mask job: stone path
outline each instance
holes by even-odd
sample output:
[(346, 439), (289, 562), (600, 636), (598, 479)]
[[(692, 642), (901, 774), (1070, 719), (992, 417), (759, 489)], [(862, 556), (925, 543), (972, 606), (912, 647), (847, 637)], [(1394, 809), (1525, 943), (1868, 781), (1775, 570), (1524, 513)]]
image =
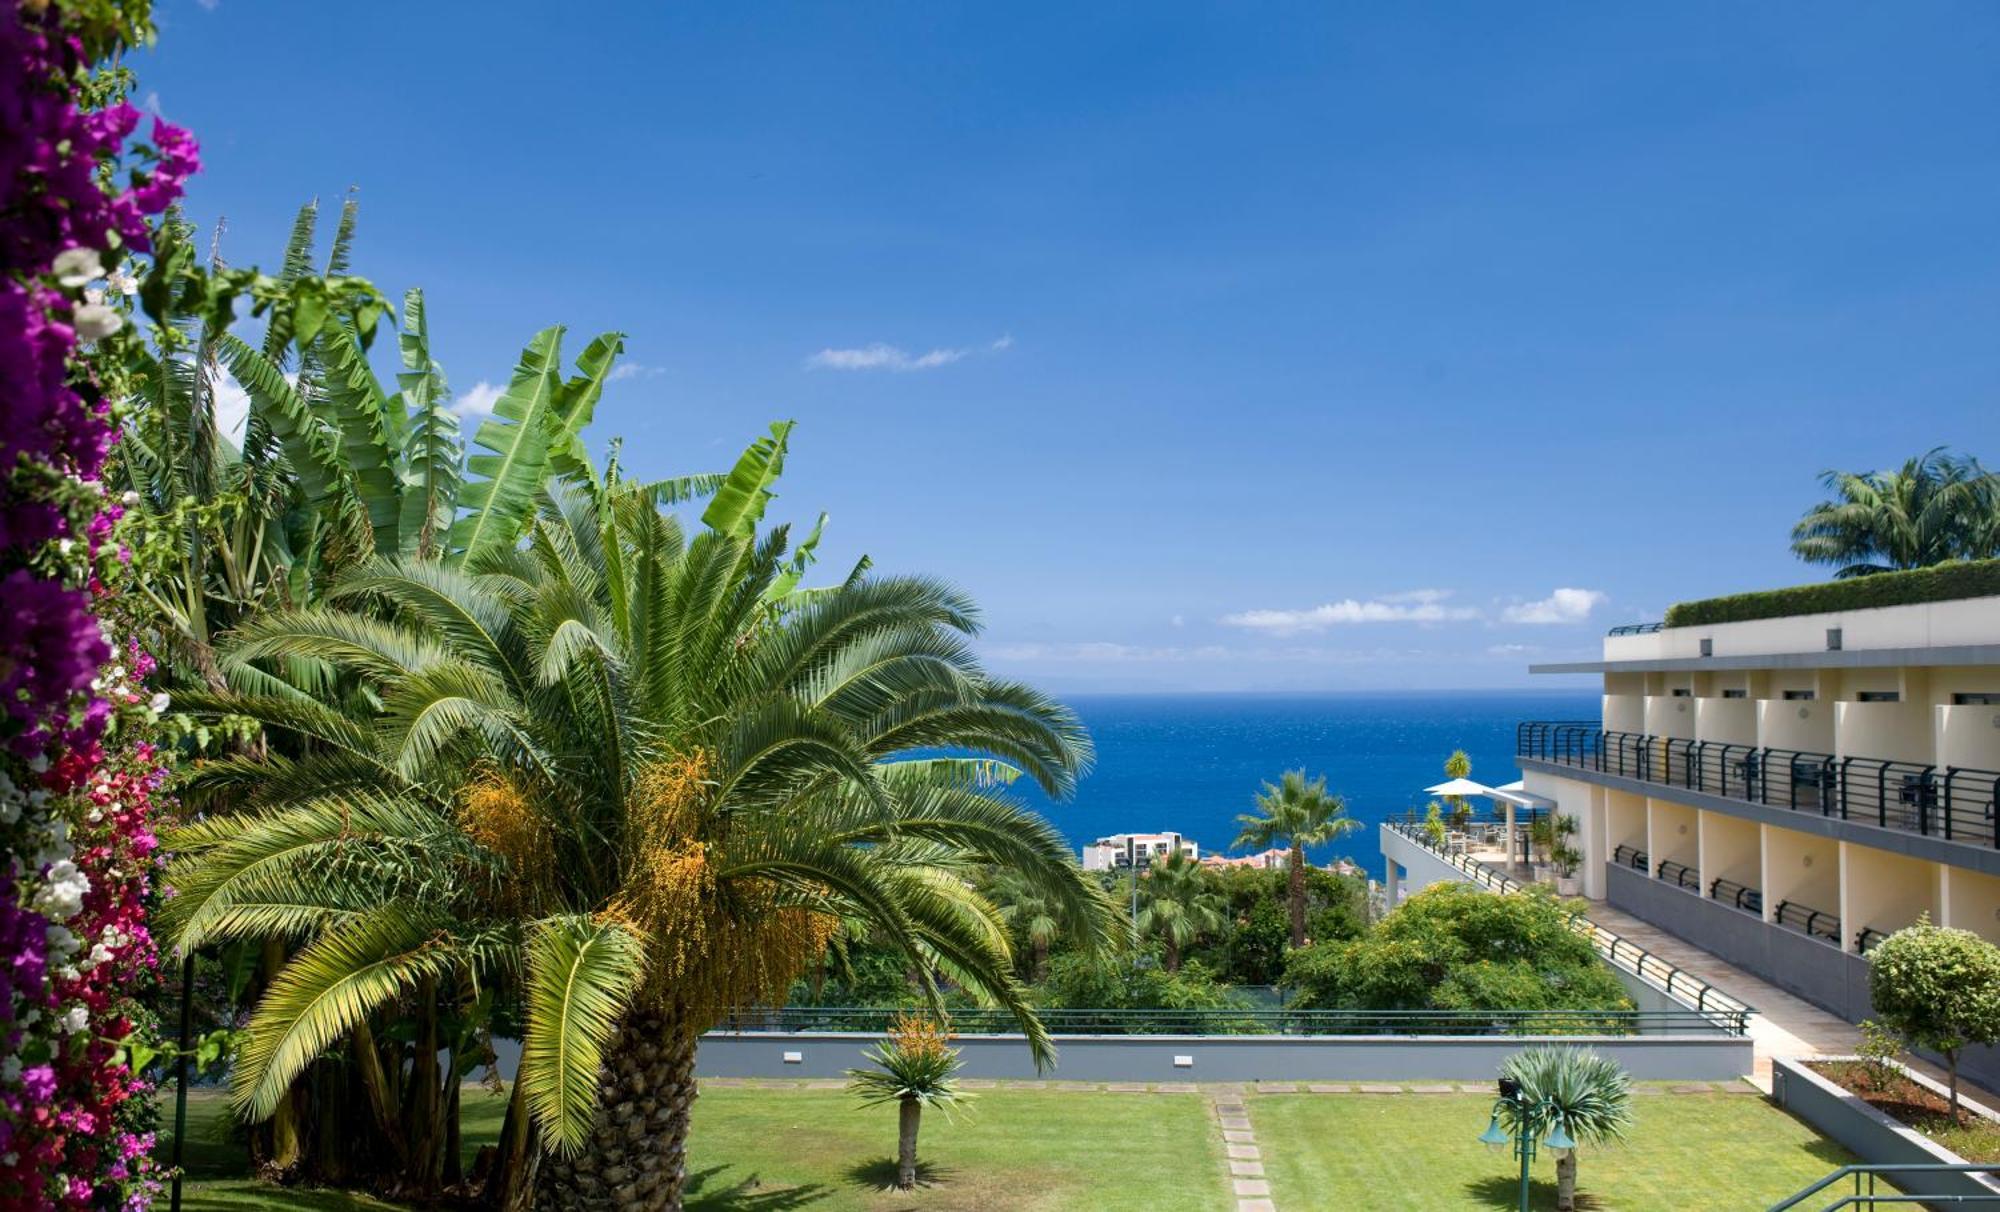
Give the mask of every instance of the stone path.
[(1239, 1087), (1222, 1086), (1211, 1089), (1211, 1106), (1218, 1119), (1223, 1134), (1227, 1159), (1236, 1202), (1236, 1212), (1276, 1212), (1262, 1162), (1262, 1155)]

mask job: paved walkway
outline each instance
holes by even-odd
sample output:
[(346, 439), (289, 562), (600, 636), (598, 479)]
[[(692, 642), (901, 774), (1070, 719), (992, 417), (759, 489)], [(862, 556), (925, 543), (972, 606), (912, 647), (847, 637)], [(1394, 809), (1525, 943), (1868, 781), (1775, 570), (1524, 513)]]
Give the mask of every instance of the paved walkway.
[[(1772, 1057), (1794, 1059), (1833, 1055), (1853, 1055), (1862, 1040), (1858, 1026), (1817, 1007), (1661, 929), (1599, 901), (1591, 901), (1589, 918), (1756, 1009), (1748, 1027), (1754, 1046), (1754, 1070), (1750, 1081), (1768, 1094), (1772, 1088)], [(1962, 1079), (1960, 1088), (1968, 1097), (2000, 1106), (2000, 1095)], [(1905, 1063), (1939, 1080), (1946, 1079), (1943, 1069), (1912, 1057), (1904, 1057)]]
[(1211, 1092), (1211, 1107), (1221, 1126), (1237, 1212), (1276, 1212), (1262, 1162), (1262, 1156), (1239, 1086), (1225, 1086)]

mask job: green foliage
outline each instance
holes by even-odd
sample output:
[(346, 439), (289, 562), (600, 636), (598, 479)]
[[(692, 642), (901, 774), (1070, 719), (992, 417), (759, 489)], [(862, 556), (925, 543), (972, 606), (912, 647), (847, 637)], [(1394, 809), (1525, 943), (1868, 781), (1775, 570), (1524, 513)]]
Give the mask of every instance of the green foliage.
[(1923, 568), (1958, 559), (1980, 560), (2000, 556), (2000, 477), (1986, 471), (1976, 459), (1954, 456), (1941, 446), (1908, 460), (1897, 470), (1862, 473), (1826, 471), (1822, 481), (1835, 498), (1812, 507), (1794, 528), (1792, 550), (1805, 562), (1839, 566), (1838, 578), (1863, 577), (1894, 570)]
[(1678, 628), (2000, 595), (2000, 559), (1950, 562), (1912, 571), (1886, 572), (1844, 580), (1679, 603), (1667, 610), (1666, 626)]
[[(1282, 980), (1289, 943), (1288, 902), (1289, 873), (1282, 869), (1240, 867), (1206, 871), (1209, 881), (1226, 900), (1229, 921), (1222, 937), (1191, 952), (1232, 984), (1271, 986)], [(1366, 931), (1366, 882), (1358, 877), (1312, 868), (1303, 873), (1308, 937), (1318, 943), (1356, 938)]]
[(1957, 1061), (1965, 1045), (2000, 1043), (2000, 949), (1969, 931), (1933, 926), (1925, 915), (1915, 924), (1889, 936), (1869, 953), (1871, 1001), (1877, 1018), (1911, 1046), (1943, 1054), (1950, 1072), (1951, 1109), (1955, 1119), (1957, 1108)]
[(1137, 929), (1142, 938), (1158, 938), (1164, 946), (1168, 971), (1179, 969), (1182, 952), (1202, 937), (1219, 934), (1227, 924), (1224, 900), (1214, 892), (1199, 863), (1178, 851), (1152, 864), (1140, 881)]
[(1256, 799), (1257, 813), (1238, 815), (1240, 829), (1233, 846), (1240, 848), (1266, 848), (1276, 846), (1309, 847), (1324, 844), (1361, 829), (1361, 822), (1347, 817), (1344, 799), (1327, 791), (1325, 776), (1308, 781), (1302, 770), (1284, 771), (1278, 784), (1265, 783)]
[(1536, 893), (1496, 895), (1455, 883), (1434, 885), (1406, 901), (1363, 937), (1346, 943), (1316, 945), (1294, 953), (1285, 973), (1301, 1007), (1325, 1009), (1615, 1011), (1633, 1008), (1616, 977), (1600, 963), (1589, 942), (1568, 927), (1569, 910), (1552, 896)]
[(1887, 1089), (1895, 1078), (1899, 1077), (1898, 1065), (1903, 1049), (1902, 1041), (1896, 1032), (1881, 1022), (1869, 1018), (1860, 1024), (1862, 1041), (1856, 1050), (1870, 1084), (1875, 1089)]
[[(231, 1078), (250, 1111), (267, 1115), (293, 1076), (357, 1025), (434, 980), (518, 990), (525, 1009), (521, 1089), (546, 1146), (575, 1148), (591, 1127), (600, 1052), (617, 1022), (644, 1012), (690, 1038), (735, 1008), (775, 1001), (814, 966), (829, 926), (895, 952), (934, 1005), (941, 982), (1015, 1013), (1040, 1062), (1054, 1053), (1019, 978), (1005, 927), (969, 879), (989, 866), (1015, 871), (1041, 889), (1060, 932), (1084, 954), (1108, 946), (1117, 923), (1059, 831), (1005, 796), (1003, 765), (1064, 796), (1090, 758), (1089, 740), (1072, 713), (1029, 688), (986, 675), (968, 647), (975, 611), (961, 594), (925, 578), (860, 579), (774, 610), (766, 594), (790, 567), (784, 532), (687, 535), (651, 486), (625, 484), (613, 470), (566, 489), (539, 484), (523, 547), (480, 523), (469, 562), (377, 556), (339, 578), (327, 606), (270, 614), (244, 625), (223, 659), (240, 689), (179, 697), (190, 712), (257, 720), (279, 744), (202, 767), (189, 794), (234, 799), (239, 809), (180, 829), (165, 928), (181, 946), (281, 935), (305, 941), (251, 1020), (251, 1039)], [(593, 368), (546, 400), (528, 383), (511, 423), (585, 406)], [(513, 483), (516, 471), (488, 463), (489, 484)], [(553, 336), (533, 361), (557, 359)]]
[(1216, 1010), (1243, 1008), (1243, 999), (1229, 986), (1219, 982), (1205, 965), (1191, 960), (1175, 973), (1151, 964), (1134, 965), (1127, 957), (1070, 953), (1056, 958), (1042, 987), (1040, 1001), (1046, 1008), (1105, 1009)]
[(1442, 851), (1446, 845), (1448, 833), (1442, 814), (1442, 806), (1436, 801), (1432, 801), (1427, 804), (1422, 828), (1432, 849)]

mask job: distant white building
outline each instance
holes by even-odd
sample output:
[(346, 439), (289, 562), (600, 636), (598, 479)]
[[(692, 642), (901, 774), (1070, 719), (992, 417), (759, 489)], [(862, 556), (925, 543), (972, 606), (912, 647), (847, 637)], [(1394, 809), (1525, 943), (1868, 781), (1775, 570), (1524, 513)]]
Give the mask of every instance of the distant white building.
[(1192, 861), (1200, 858), (1198, 845), (1176, 832), (1158, 833), (1117, 834), (1101, 838), (1083, 848), (1082, 865), (1085, 870), (1128, 870), (1136, 865), (1144, 866), (1176, 852), (1184, 854)]
[(1244, 856), (1212, 855), (1199, 861), (1205, 867), (1220, 869), (1242, 867), (1261, 869), (1288, 869), (1290, 851), (1283, 848), (1272, 848), (1256, 854)]

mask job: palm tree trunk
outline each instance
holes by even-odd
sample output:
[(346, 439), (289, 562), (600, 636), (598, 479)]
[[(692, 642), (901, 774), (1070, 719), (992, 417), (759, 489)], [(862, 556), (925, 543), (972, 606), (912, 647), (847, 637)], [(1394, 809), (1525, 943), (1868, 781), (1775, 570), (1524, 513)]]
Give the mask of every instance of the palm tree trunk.
[(1039, 936), (1033, 939), (1033, 981), (1039, 983), (1047, 977), (1049, 954), (1049, 943), (1047, 938)]
[(911, 1190), (915, 1187), (917, 1166), (917, 1147), (922, 1105), (914, 1099), (905, 1098), (899, 1104), (899, 1130), (897, 1187), (902, 1190)]
[(1302, 846), (1294, 842), (1291, 849), (1288, 883), (1288, 894), (1292, 948), (1304, 947), (1306, 940), (1306, 911), (1305, 858)]
[(607, 1049), (599, 1077), (599, 1102), (590, 1137), (574, 1157), (549, 1156), (542, 1161), (535, 1207), (538, 1212), (680, 1212), (686, 1175), (685, 1146), (696, 1087), (694, 1076), (697, 1036), (675, 1016), (635, 1013), (627, 1017)]
[(488, 1177), (482, 1206), (497, 1212), (529, 1212), (535, 1190), (539, 1155), (537, 1137), (525, 1105), (524, 1088), (516, 1080), (512, 1086), (492, 1170)]
[(1165, 968), (1167, 972), (1172, 973), (1178, 972), (1180, 965), (1180, 949), (1174, 934), (1170, 930), (1165, 936)]
[(1556, 1206), (1557, 1212), (1574, 1212), (1577, 1169), (1577, 1160), (1573, 1149), (1557, 1159), (1557, 1189)]

